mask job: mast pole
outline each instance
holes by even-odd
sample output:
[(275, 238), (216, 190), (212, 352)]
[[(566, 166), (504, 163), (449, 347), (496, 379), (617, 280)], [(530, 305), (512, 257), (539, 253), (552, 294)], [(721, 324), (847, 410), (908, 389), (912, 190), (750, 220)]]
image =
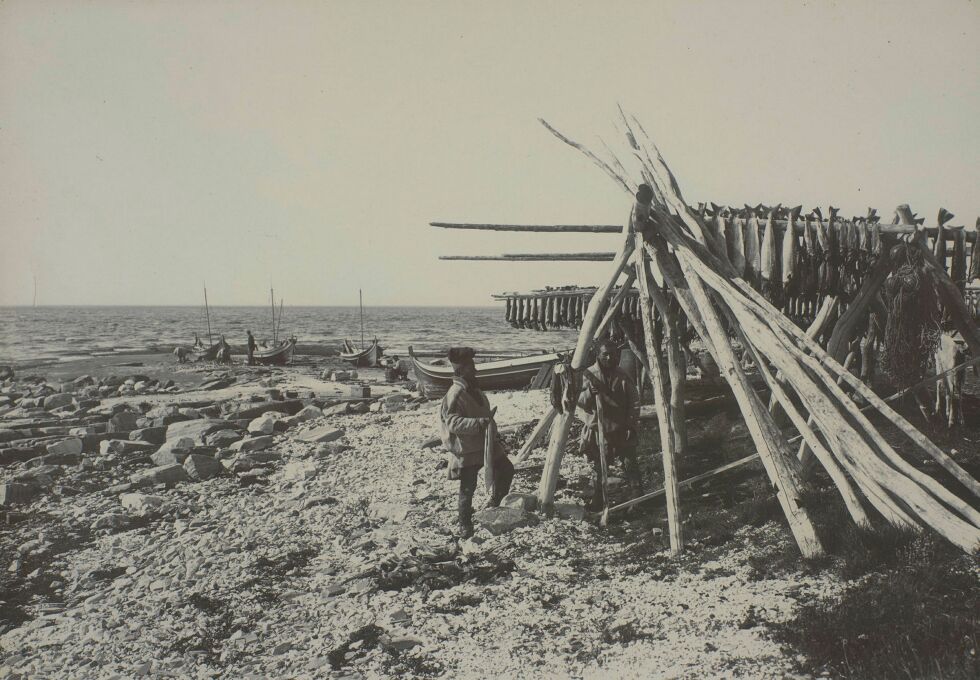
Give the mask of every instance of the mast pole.
[(270, 286), (270, 295), (272, 314), (273, 345), (277, 344), (276, 343), (276, 320), (275, 313), (274, 294), (274, 290)]
[(363, 298), (362, 291), (363, 290), (359, 289), (360, 320), (361, 339), (360, 346), (361, 349), (364, 349), (364, 336), (363, 313)]
[(283, 300), (281, 297), (280, 302), (279, 316), (278, 318), (276, 330), (276, 337), (278, 337), (278, 332), (281, 328), (281, 322), (283, 314)]
[(206, 313), (207, 323), (209, 342), (209, 347), (213, 344), (212, 340), (212, 336), (210, 322), (208, 301), (207, 297), (206, 284), (204, 287), (204, 293)]

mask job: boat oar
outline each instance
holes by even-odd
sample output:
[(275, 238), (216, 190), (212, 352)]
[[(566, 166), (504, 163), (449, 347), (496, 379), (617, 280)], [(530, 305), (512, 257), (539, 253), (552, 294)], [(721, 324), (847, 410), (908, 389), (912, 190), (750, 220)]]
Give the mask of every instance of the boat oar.
[(608, 523), (609, 510), (608, 485), (607, 446), (603, 421), (602, 394), (596, 394), (595, 401), (595, 413), (597, 428), (597, 440), (600, 462), (600, 480), (603, 498), (603, 510), (600, 519), (600, 526), (605, 527)]
[(495, 480), (493, 461), (496, 438), (496, 425), (494, 419), (496, 407), (491, 410), (488, 424), (485, 433), (484, 460), (484, 480), (487, 491), (492, 494)]

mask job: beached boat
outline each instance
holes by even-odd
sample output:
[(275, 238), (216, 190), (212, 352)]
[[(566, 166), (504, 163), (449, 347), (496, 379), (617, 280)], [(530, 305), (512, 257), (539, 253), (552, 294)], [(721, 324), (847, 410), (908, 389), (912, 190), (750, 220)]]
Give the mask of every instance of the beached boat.
[(370, 347), (362, 350), (354, 347), (353, 343), (349, 340), (345, 340), (343, 349), (339, 355), (342, 359), (356, 367), (378, 367), (384, 350), (378, 343), (376, 338)]
[[(559, 353), (551, 353), (477, 363), (476, 368), (478, 385), (483, 391), (514, 389), (523, 389), (529, 386), (535, 377), (543, 367), (549, 367), (559, 360)], [(453, 368), (448, 365), (442, 366), (423, 362), (416, 357), (411, 346), (409, 352), (421, 395), (430, 398), (439, 398), (447, 392), (453, 381)]]
[(253, 360), (255, 364), (262, 365), (286, 365), (290, 363), (297, 342), (295, 338), (291, 338), (274, 347), (258, 349), (253, 353)]

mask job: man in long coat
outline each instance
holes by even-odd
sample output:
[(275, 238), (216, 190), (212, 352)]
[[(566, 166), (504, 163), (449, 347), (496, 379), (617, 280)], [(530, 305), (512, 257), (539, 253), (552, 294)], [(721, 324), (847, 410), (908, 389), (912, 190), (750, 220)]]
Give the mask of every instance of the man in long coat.
[(578, 405), (585, 413), (585, 423), (582, 433), (582, 450), (593, 465), (596, 479), (594, 496), (586, 506), (589, 511), (597, 511), (603, 507), (604, 501), (601, 482), (598, 440), (599, 435), (596, 411), (596, 401), (601, 399), (603, 414), (602, 424), (605, 437), (608, 465), (617, 459), (622, 459), (627, 478), (636, 492), (642, 491), (642, 477), (636, 450), (638, 441), (639, 399), (633, 379), (619, 367), (621, 351), (615, 342), (605, 340), (598, 348), (596, 363), (584, 371)]
[[(441, 402), (440, 417), (441, 435), (445, 448), (450, 452), (449, 477), (460, 481), (458, 501), (460, 537), (469, 538), (473, 533), (472, 517), (473, 513), (472, 502), (478, 479), (479, 471), (484, 464), (485, 442), (486, 431), (493, 416), (488, 400), (478, 386), (472, 348), (466, 347), (449, 349), (449, 358), (454, 370), (453, 383)], [(489, 505), (495, 508), (509, 491), (514, 471), (505, 449), (499, 441), (495, 441), (493, 453), (493, 488)]]

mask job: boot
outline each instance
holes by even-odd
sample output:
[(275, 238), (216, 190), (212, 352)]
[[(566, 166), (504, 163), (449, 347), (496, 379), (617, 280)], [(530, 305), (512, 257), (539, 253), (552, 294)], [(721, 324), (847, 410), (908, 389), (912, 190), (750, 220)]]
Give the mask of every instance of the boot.
[(474, 528), (471, 520), (467, 519), (465, 520), (461, 518), (459, 522), (458, 530), (459, 538), (462, 540), (466, 540), (470, 538), (474, 535)]

